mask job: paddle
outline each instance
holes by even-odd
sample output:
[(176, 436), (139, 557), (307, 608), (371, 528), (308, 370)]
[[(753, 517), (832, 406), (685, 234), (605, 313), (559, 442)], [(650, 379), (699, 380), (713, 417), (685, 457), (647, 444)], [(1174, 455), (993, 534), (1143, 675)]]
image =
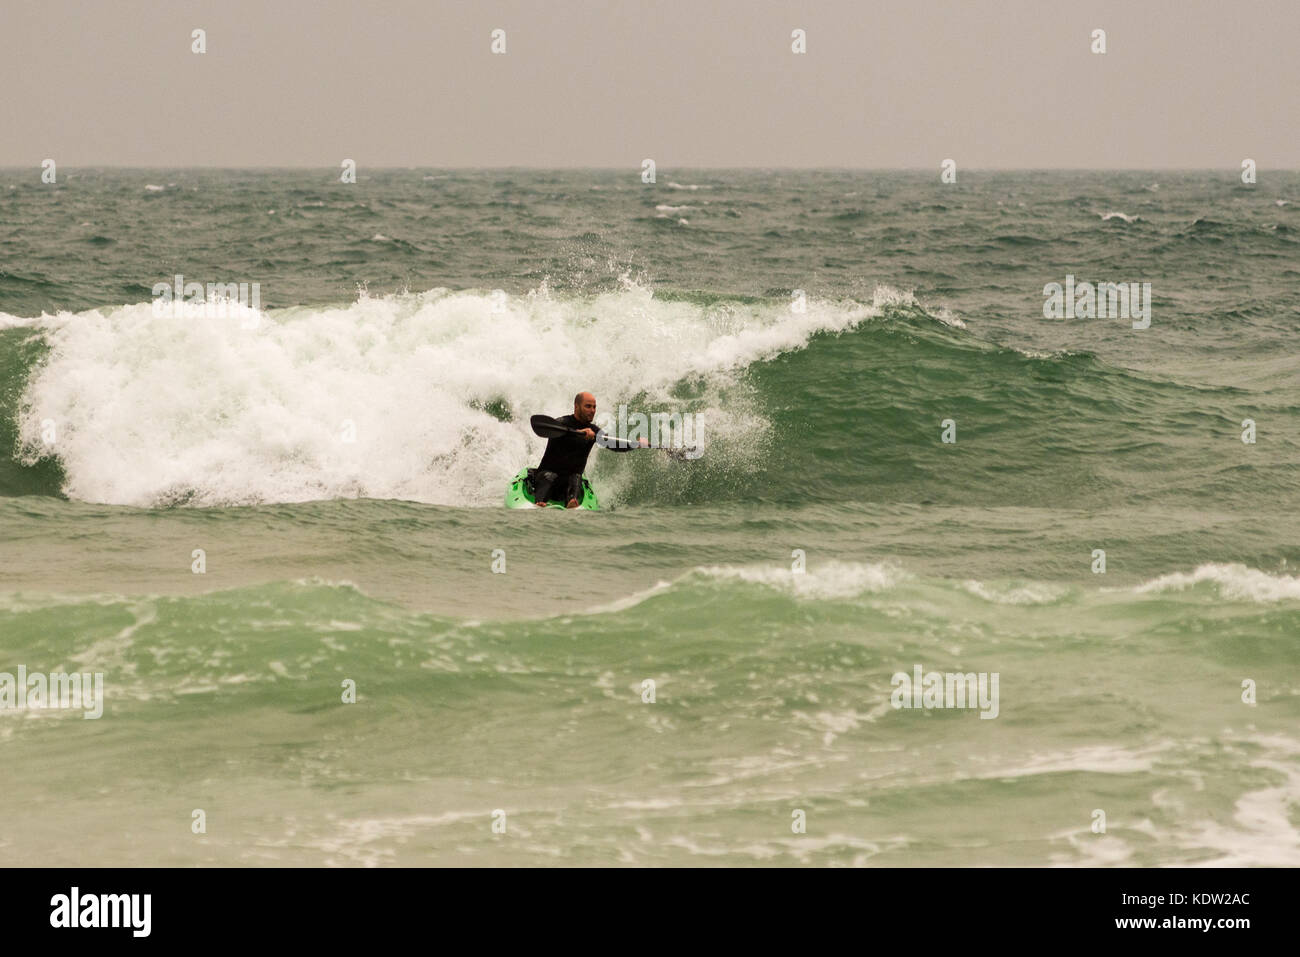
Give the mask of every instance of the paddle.
[(548, 438), (558, 437), (567, 433), (579, 433), (581, 430), (571, 428), (566, 426), (549, 416), (539, 414), (531, 416), (530, 421), (531, 428), (538, 436)]
[[(535, 434), (541, 437), (550, 438), (558, 437), (569, 433), (579, 434), (583, 431), (566, 426), (555, 419), (545, 415), (538, 414), (530, 417), (530, 425)], [(660, 446), (664, 450), (668, 452), (670, 457), (679, 460), (686, 460), (685, 452), (695, 450), (683, 450)], [(618, 439), (614, 441), (622, 442), (627, 440)]]

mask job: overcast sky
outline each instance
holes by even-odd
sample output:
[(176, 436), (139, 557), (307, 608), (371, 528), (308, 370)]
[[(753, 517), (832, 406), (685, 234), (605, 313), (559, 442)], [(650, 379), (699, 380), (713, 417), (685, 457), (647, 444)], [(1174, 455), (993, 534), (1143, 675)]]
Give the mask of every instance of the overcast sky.
[[(62, 166), (337, 166), (346, 157), (364, 166), (532, 166), (635, 167), (648, 156), (660, 167), (934, 167), (951, 156), (961, 168), (1237, 168), (1247, 156), (1267, 168), (1300, 168), (1300, 0), (805, 0), (524, 0), (520, 2), (413, 0), (0, 0), (0, 165), (37, 167), (48, 156)], [(507, 54), (491, 54), (491, 31), (506, 31)], [(807, 54), (791, 53), (791, 31), (807, 32)], [(1106, 54), (1090, 53), (1091, 32), (1106, 30)], [(207, 53), (191, 53), (193, 29), (206, 29)]]

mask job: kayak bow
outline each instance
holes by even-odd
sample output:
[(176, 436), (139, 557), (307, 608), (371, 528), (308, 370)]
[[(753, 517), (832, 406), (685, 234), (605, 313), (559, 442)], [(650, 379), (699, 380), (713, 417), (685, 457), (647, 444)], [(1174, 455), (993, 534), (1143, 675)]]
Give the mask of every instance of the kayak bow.
[[(535, 508), (535, 500), (531, 475), (532, 469), (524, 468), (516, 476), (507, 490), (505, 498), (505, 506), (509, 508)], [(582, 478), (583, 496), (579, 510), (600, 510), (595, 493), (586, 477)], [(561, 501), (547, 501), (547, 507), (565, 509), (565, 503)]]

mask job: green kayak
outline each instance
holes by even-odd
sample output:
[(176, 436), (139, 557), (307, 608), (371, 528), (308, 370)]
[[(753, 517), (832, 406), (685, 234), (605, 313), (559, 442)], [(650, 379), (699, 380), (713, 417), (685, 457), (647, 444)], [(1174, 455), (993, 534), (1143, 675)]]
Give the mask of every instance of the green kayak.
[[(535, 507), (531, 474), (532, 469), (524, 468), (515, 477), (508, 489), (505, 498), (505, 505), (509, 508), (524, 508)], [(583, 510), (599, 510), (596, 495), (585, 476), (582, 480), (583, 497), (579, 508)], [(547, 501), (547, 507), (565, 509), (565, 503), (561, 501)]]

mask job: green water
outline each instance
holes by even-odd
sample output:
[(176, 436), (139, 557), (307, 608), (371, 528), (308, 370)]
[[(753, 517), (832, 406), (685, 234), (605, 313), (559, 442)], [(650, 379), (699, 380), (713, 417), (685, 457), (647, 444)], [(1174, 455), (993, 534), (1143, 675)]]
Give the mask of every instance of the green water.
[[(702, 172), (647, 192), (614, 172), (384, 172), (343, 192), (311, 173), (73, 171), (55, 191), (5, 189), (0, 243), (27, 243), (0, 271), (0, 671), (103, 673), (105, 712), (0, 708), (7, 769), (0, 841), (10, 860), (44, 864), (896, 865), (1285, 865), (1300, 863), (1300, 578), (1296, 213), (1300, 177), (1285, 173), (1250, 191), (1216, 174), (997, 174), (948, 191), (914, 174)], [(594, 450), (589, 471), (601, 512), (502, 509), (508, 481), (542, 452), (526, 417), (563, 414), (577, 389), (592, 389), (602, 408), (690, 413), (704, 422), (700, 459)], [(262, 282), (259, 325), (153, 316), (149, 288), (177, 272), (200, 280)], [(1043, 286), (1066, 278), (1152, 282), (1151, 325), (1042, 318)], [(924, 671), (999, 675), (996, 718), (972, 708), (893, 708), (893, 677)]]

